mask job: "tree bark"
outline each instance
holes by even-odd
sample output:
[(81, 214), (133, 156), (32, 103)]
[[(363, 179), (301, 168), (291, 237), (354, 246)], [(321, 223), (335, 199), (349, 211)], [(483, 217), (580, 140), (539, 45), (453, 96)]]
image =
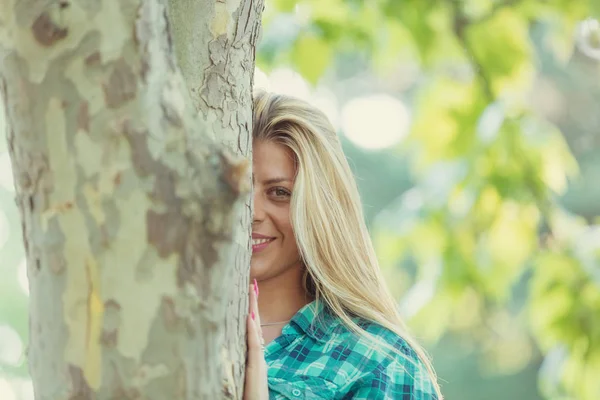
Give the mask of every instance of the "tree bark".
[(242, 395), (248, 284), (250, 213), (251, 92), (255, 50), (263, 5), (261, 0), (61, 0), (0, 0), (0, 82), (7, 118), (7, 135), (23, 229), (30, 287), (30, 340), (28, 356), (36, 399), (239, 399)]

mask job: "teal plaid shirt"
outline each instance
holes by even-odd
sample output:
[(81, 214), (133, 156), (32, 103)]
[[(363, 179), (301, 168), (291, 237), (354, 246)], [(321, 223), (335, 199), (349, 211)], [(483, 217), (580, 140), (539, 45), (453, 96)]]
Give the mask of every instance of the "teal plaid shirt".
[(402, 339), (394, 333), (378, 325), (359, 318), (353, 319), (359, 326), (398, 349), (415, 363), (410, 362), (382, 346), (374, 344), (352, 332), (321, 302), (313, 302), (303, 307), (282, 330), (282, 334), (265, 347), (265, 356), (268, 366), (268, 379), (270, 400), (295, 399), (317, 400), (321, 399), (416, 400), (439, 400), (426, 370), (411, 347)]

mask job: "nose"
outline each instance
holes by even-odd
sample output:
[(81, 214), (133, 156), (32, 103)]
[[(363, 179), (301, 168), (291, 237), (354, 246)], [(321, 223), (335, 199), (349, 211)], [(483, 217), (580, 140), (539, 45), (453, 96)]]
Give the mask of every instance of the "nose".
[(253, 198), (253, 223), (255, 223), (263, 221), (265, 217), (264, 202), (263, 197), (260, 192), (255, 190)]

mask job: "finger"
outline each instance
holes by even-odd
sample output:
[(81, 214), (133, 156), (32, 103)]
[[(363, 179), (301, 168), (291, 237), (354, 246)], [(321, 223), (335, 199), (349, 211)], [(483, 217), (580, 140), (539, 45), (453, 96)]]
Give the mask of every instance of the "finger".
[(260, 338), (255, 323), (250, 314), (247, 318), (247, 331), (248, 353), (245, 375), (244, 392), (244, 400), (260, 400), (269, 398), (267, 371), (267, 367), (260, 342)]
[(245, 375), (244, 394), (244, 400), (252, 400), (259, 399), (260, 397), (257, 391), (257, 385), (260, 375), (260, 364), (257, 355), (260, 355), (260, 344), (259, 339), (256, 333), (255, 324), (251, 315), (247, 315), (247, 341), (248, 349)]
[(255, 322), (249, 314), (247, 321), (247, 328), (248, 332), (247, 335), (249, 358), (255, 354), (262, 352), (260, 337), (257, 331)]
[(250, 285), (250, 301), (251, 313), (254, 312), (254, 316), (255, 316), (254, 320), (259, 336), (262, 337), (262, 330), (260, 325), (261, 323), (258, 305), (256, 293), (254, 289), (254, 285)]

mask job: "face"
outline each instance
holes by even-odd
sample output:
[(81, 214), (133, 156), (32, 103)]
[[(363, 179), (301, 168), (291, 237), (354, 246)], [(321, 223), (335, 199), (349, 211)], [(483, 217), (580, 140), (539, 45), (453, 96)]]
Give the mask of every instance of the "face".
[(284, 274), (300, 267), (299, 254), (292, 227), (290, 215), (290, 202), (294, 184), (296, 170), (293, 154), (286, 146), (277, 143), (260, 141), (253, 144), (254, 212), (252, 230), (252, 243), (251, 276), (259, 280), (267, 280)]

